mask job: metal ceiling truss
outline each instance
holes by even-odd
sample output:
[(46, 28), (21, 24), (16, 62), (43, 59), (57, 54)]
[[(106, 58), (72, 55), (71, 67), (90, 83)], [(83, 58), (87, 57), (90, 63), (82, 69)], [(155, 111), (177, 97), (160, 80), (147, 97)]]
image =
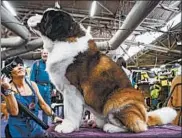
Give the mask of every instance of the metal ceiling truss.
[(175, 13), (179, 13), (180, 11), (179, 7), (178, 7), (181, 2), (182, 1), (176, 0), (178, 1), (171, 1), (171, 3), (169, 4), (160, 4), (156, 7), (162, 8), (163, 10), (170, 11), (174, 13), (175, 11)]
[[(145, 32), (149, 30), (152, 31), (152, 28), (164, 26), (166, 21), (152, 18), (145, 18), (145, 16), (149, 14), (152, 9), (156, 7), (159, 2), (154, 1), (148, 2), (150, 1), (145, 1), (141, 2), (136, 2), (132, 9), (126, 18), (121, 18), (121, 12), (126, 12), (125, 7), (120, 7), (115, 14), (110, 10), (102, 3), (98, 2), (99, 6), (103, 9), (101, 13), (102, 16), (96, 16), (92, 19), (88, 16), (89, 12), (88, 10), (83, 10), (79, 9), (74, 9), (74, 5), (72, 8), (64, 8), (64, 10), (68, 11), (77, 21), (82, 23), (83, 25), (87, 26), (89, 25), (93, 27), (92, 30), (94, 34), (98, 41), (109, 40), (112, 36), (111, 43), (114, 43), (113, 49), (117, 48), (123, 41), (128, 47), (123, 50), (126, 55), (128, 50), (130, 46), (139, 46), (140, 44), (136, 42), (130, 41), (124, 41), (129, 35), (138, 25), (139, 31), (135, 30), (134, 34)], [(178, 57), (178, 56), (182, 52), (178, 50), (173, 50), (176, 46), (176, 42), (171, 43), (168, 39), (169, 47), (165, 47), (157, 46), (153, 44), (148, 44), (150, 45), (142, 44), (146, 47), (135, 55), (129, 58), (127, 62), (132, 64), (131, 61), (137, 66), (150, 61), (156, 65), (161, 63), (159, 62), (156, 63), (155, 54), (148, 54), (150, 50), (158, 51), (157, 57), (163, 62), (167, 60), (173, 60)], [(25, 58), (32, 58), (34, 59), (41, 55), (38, 51), (37, 53), (31, 52), (24, 54), (23, 53), (42, 47), (42, 39), (37, 39), (32, 41), (31, 41), (24, 46), (22, 46), (17, 49), (9, 49), (2, 51), (2, 60), (14, 55), (21, 54), (21, 56)], [(34, 8), (28, 8), (26, 9), (22, 6), (18, 6), (17, 10), (19, 15), (23, 18), (20, 19), (25, 22), (27, 18), (28, 18), (36, 13), (42, 14), (44, 10), (37, 10)], [(168, 6), (162, 3), (163, 8), (174, 9), (179, 5), (179, 2), (174, 2), (172, 7), (171, 5)], [(168, 53), (169, 55), (173, 55), (173, 53), (177, 53), (176, 56), (170, 56), (162, 55), (162, 53)], [(106, 49), (111, 46), (108, 41), (105, 43)], [(117, 39), (118, 31), (122, 34), (119, 38), (120, 42)], [(131, 5), (128, 1), (121, 1), (125, 4)], [(165, 42), (160, 42), (161, 46), (166, 46)], [(126, 24), (130, 26), (129, 29), (133, 28), (133, 30), (127, 29)], [(134, 27), (130, 24), (131, 22), (136, 25)], [(147, 58), (141, 59), (145, 54)], [(171, 16), (176, 11), (171, 11)], [(44, 4), (42, 8), (46, 8)], [(123, 13), (123, 17), (125, 17), (125, 13)], [(143, 11), (140, 13), (142, 7)], [(77, 10), (77, 13), (73, 12)], [(118, 30), (116, 35), (116, 30)], [(136, 6), (138, 3), (138, 7)], [(148, 28), (146, 27), (151, 26)], [(5, 25), (7, 28), (6, 24)]]
[(9, 45), (18, 46), (23, 45), (27, 43), (30, 39), (30, 35), (31, 36), (28, 29), (21, 23), (20, 23), (18, 19), (14, 17), (11, 13), (2, 6), (1, 7), (1, 22), (3, 26), (4, 26), (13, 32), (17, 35), (20, 36), (18, 40), (17, 39), (16, 43), (13, 41), (9, 41), (12, 39), (10, 38), (11, 39), (5, 38), (1, 38), (1, 46), (11, 46)]
[(2, 51), (1, 52), (1, 59), (4, 60), (10, 57), (25, 53), (35, 50), (38, 48), (42, 47), (43, 46), (43, 42), (41, 38), (40, 38), (38, 39), (37, 39), (30, 41), (25, 45), (23, 45), (15, 49), (9, 49)]
[[(132, 9), (129, 13), (119, 30), (117, 31), (111, 39), (111, 40), (104, 42), (100, 43), (102, 42), (97, 43), (97, 45), (100, 49), (104, 50), (105, 49), (109, 49), (113, 50), (117, 48), (133, 31), (130, 31), (133, 30), (135, 30), (138, 26), (144, 19), (157, 5), (160, 1), (137, 1), (135, 5), (134, 5)], [(143, 9), (142, 11), (140, 10)], [(127, 29), (132, 29), (130, 30)]]
[[(148, 25), (156, 27), (161, 26), (166, 22), (164, 20), (160, 20), (151, 18), (148, 18), (144, 19), (144, 20), (141, 25), (145, 25), (143, 26)], [(116, 23), (120, 24), (119, 23), (124, 21), (124, 19), (114, 18), (114, 16), (107, 16), (109, 17), (103, 16), (105, 17), (101, 16), (94, 16), (94, 18), (92, 19), (97, 20), (105, 20), (109, 22), (112, 21), (118, 22)], [(23, 8), (17, 8), (18, 13), (19, 15), (23, 15), (27, 14), (30, 10), (34, 10), (33, 11), (30, 15), (34, 15), (35, 13), (42, 14), (43, 12), (42, 10), (30, 9), (27, 8), (26, 10), (23, 6)], [(87, 12), (84, 14), (72, 13), (70, 12), (71, 15), (75, 18), (80, 18), (85, 19), (82, 22), (87, 19), (89, 19), (88, 14), (88, 12)], [(119, 13), (116, 15), (120, 15)], [(121, 16), (116, 16), (119, 17)]]

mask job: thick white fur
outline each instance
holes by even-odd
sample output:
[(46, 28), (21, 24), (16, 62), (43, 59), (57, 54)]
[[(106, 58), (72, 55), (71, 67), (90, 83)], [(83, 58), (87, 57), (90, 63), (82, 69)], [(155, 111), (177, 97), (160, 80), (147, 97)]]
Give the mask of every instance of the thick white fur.
[(64, 85), (70, 85), (69, 81), (65, 78), (65, 75), (67, 67), (72, 63), (73, 63), (74, 58), (79, 52), (83, 52), (88, 49), (88, 41), (90, 38), (89, 36), (85, 36), (76, 40), (78, 41), (74, 43), (64, 42), (54, 42), (54, 43), (49, 39), (45, 37), (42, 37), (44, 42), (44, 48), (48, 50), (49, 56), (48, 54), (47, 65), (46, 70), (49, 72), (51, 81), (56, 85), (57, 89), (61, 91), (64, 89)]
[(83, 108), (84, 101), (79, 91), (72, 85), (66, 85), (64, 88), (64, 93), (63, 91), (64, 99), (64, 114), (65, 118), (62, 123), (63, 124), (60, 124), (55, 127), (55, 131), (59, 132), (60, 133), (70, 133), (74, 131), (79, 129), (81, 121), (82, 116)]
[(80, 92), (77, 90), (75, 86), (71, 85), (69, 81), (66, 79), (65, 75), (67, 67), (74, 61), (74, 57), (80, 52), (85, 52), (88, 48), (88, 41), (91, 37), (88, 35), (85, 36), (76, 40), (78, 41), (73, 43), (65, 42), (58, 42), (60, 41), (53, 42), (49, 39), (43, 36), (44, 48), (48, 50), (49, 55), (48, 56), (46, 69), (49, 73), (51, 81), (55, 84), (56, 87), (60, 92), (63, 91), (64, 101), (64, 109), (65, 119), (64, 119), (62, 124), (56, 126), (55, 131), (65, 133), (69, 133), (78, 129), (80, 125), (82, 117), (83, 108), (84, 102), (83, 97), (82, 97)]
[[(77, 39), (77, 42), (71, 43), (67, 42), (63, 42), (55, 41), (53, 44), (53, 48), (51, 52), (50, 50), (48, 61), (49, 62), (51, 63), (61, 61), (67, 59), (71, 59), (75, 57), (79, 52), (83, 52), (87, 50), (88, 48), (88, 40), (92, 38), (91, 37), (87, 35), (85, 36)], [(47, 42), (47, 39), (45, 43), (45, 39), (43, 37), (44, 44), (48, 43)], [(47, 49), (47, 45), (44, 45), (44, 48)], [(49, 44), (51, 43), (49, 40)], [(50, 47), (49, 45), (48, 47)]]
[(120, 127), (113, 125), (109, 123), (108, 123), (104, 125), (103, 130), (106, 132), (112, 133), (121, 132), (127, 132), (128, 130), (124, 127)]
[(155, 110), (155, 111), (148, 112), (148, 116), (156, 115), (159, 116), (162, 122), (162, 124), (166, 124), (170, 123), (174, 120), (177, 115), (176, 109), (175, 111), (173, 108), (167, 107), (163, 107), (163, 108)]

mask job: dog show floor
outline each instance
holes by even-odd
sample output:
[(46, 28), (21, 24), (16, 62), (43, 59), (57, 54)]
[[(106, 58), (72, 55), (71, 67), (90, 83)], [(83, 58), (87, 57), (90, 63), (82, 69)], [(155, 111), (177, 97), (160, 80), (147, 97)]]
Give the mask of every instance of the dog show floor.
[[(149, 127), (148, 131), (140, 133), (130, 133), (132, 132), (124, 133), (107, 133), (100, 129), (94, 128), (85, 128), (83, 127), (78, 130), (80, 131), (76, 131), (72, 133), (66, 134), (62, 134), (54, 131), (55, 125), (54, 126), (51, 122), (51, 120), (49, 120), (49, 124), (50, 128), (47, 131), (51, 138), (58, 137), (79, 137), (85, 138), (86, 137), (93, 137), (108, 138), (112, 137), (121, 138), (121, 137), (130, 138), (134, 137), (135, 138), (139, 137), (142, 138), (167, 138), (165, 137), (174, 138), (178, 137), (181, 138), (182, 136), (182, 127), (178, 126), (170, 125), (157, 126), (153, 127)], [(2, 119), (1, 122), (1, 137), (4, 138), (5, 136), (4, 130), (7, 123), (7, 120)], [(39, 111), (39, 116), (37, 117), (41, 118), (42, 114), (42, 111)]]
[[(149, 137), (156, 138), (167, 138), (165, 137), (174, 138), (178, 137), (180, 138), (182, 137), (182, 133), (181, 131), (182, 127), (171, 125), (163, 125), (165, 126), (150, 127), (148, 130), (148, 131), (140, 133), (130, 133), (132, 132), (124, 133), (106, 133), (101, 130), (102, 129), (92, 128), (80, 128), (80, 130), (72, 133), (67, 134), (63, 134), (55, 132), (54, 129), (55, 126), (51, 126), (47, 131), (50, 135), (52, 137), (78, 137), (76, 138), (81, 137), (83, 138), (88, 137), (93, 137), (108, 138), (112, 137), (121, 138), (121, 137), (130, 138), (134, 137), (135, 138), (139, 137), (142, 138), (151, 138)], [(7, 121), (1, 120), (1, 136), (2, 138), (5, 137), (4, 130), (5, 127), (7, 123)]]
[(50, 127), (47, 131), (48, 131), (51, 137), (78, 137), (76, 138), (81, 137), (83, 138), (88, 137), (92, 137), (109, 138), (113, 137), (118, 138), (124, 137), (127, 138), (138, 138), (136, 137), (145, 138), (151, 138), (149, 137), (156, 138), (165, 138), (167, 137), (172, 138), (177, 137), (181, 138), (182, 136), (181, 127), (172, 125), (163, 125), (165, 126), (150, 127), (148, 130), (148, 131), (140, 133), (130, 133), (132, 132), (124, 133), (108, 133), (104, 132), (100, 129), (94, 128), (80, 128), (80, 130), (72, 133), (67, 134), (63, 134), (55, 132), (54, 130), (54, 126)]

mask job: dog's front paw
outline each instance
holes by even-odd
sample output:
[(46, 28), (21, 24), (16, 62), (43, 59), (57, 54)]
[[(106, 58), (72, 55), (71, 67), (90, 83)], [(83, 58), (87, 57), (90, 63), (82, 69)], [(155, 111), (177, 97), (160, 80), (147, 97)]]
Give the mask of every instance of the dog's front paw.
[(59, 132), (60, 133), (70, 133), (76, 130), (76, 126), (70, 121), (65, 119), (64, 121), (63, 119), (63, 122), (55, 127), (55, 131)]

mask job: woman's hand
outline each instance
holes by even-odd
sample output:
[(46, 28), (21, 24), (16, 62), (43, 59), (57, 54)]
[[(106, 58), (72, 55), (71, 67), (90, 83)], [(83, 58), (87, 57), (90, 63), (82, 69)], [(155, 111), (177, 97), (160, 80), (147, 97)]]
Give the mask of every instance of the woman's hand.
[(2, 76), (0, 82), (1, 86), (4, 90), (11, 89), (11, 86), (9, 82), (10, 81), (9, 78), (5, 77), (7, 76)]
[(11, 84), (8, 82), (10, 81), (9, 78), (8, 78), (5, 76), (1, 76), (0, 85), (1, 83), (1, 91), (2, 93), (5, 97), (5, 99), (7, 107), (7, 111), (8, 111), (10, 115), (17, 116), (19, 112), (18, 104), (17, 103), (16, 98), (15, 98), (13, 93), (11, 89)]

